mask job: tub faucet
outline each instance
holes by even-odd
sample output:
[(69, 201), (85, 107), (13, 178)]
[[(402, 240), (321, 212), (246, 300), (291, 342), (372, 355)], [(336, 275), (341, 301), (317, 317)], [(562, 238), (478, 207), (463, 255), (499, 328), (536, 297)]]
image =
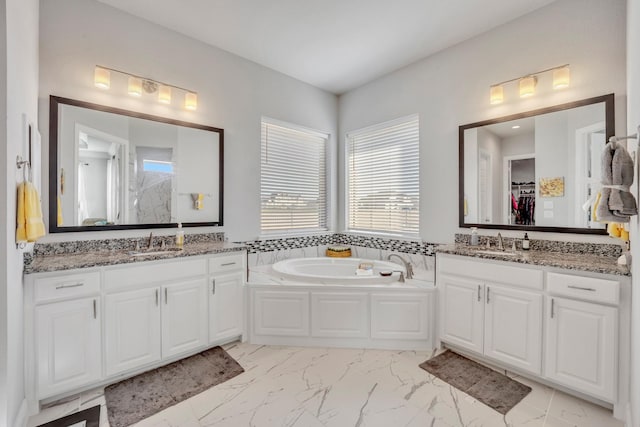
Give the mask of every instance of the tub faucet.
[(412, 265), (403, 258), (397, 254), (390, 254), (387, 256), (387, 260), (391, 260), (391, 258), (395, 256), (396, 257), (401, 261), (405, 268), (406, 272), (406, 278), (408, 279), (412, 279), (413, 277), (413, 272)]
[(500, 232), (497, 235), (498, 242), (497, 249), (501, 251), (503, 251), (505, 250), (504, 246), (503, 239)]

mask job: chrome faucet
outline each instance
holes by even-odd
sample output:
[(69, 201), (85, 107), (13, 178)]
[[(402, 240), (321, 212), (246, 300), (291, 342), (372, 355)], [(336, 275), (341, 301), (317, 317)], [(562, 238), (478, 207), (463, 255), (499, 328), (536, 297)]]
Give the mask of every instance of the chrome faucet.
[(503, 239), (501, 234), (500, 231), (497, 235), (498, 243), (497, 249), (501, 251), (505, 251)]
[(411, 264), (403, 258), (397, 254), (390, 254), (387, 256), (387, 260), (391, 260), (391, 258), (395, 256), (396, 257), (402, 262), (405, 268), (406, 272), (406, 278), (408, 279), (412, 279), (413, 277), (413, 269)]
[(148, 245), (147, 249), (150, 250), (153, 248), (153, 234), (151, 231), (149, 237), (148, 241)]

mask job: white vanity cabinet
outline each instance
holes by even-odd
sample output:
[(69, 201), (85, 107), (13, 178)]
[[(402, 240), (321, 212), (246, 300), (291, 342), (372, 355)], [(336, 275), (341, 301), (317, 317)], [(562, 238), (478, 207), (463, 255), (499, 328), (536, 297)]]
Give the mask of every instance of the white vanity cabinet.
[(222, 257), (214, 258), (209, 261), (209, 271), (213, 273), (209, 278), (208, 288), (209, 300), (209, 343), (218, 342), (225, 339), (243, 334), (244, 320), (243, 313), (244, 290), (243, 286), (245, 274), (242, 255), (229, 255)]
[(244, 271), (246, 264), (244, 252), (139, 262), (95, 268), (26, 275), (25, 300), (26, 389), (29, 402), (34, 407), (41, 400), (102, 385), (167, 363), (243, 336), (244, 300)]
[(38, 389), (43, 399), (93, 382), (102, 377), (101, 328), (102, 316), (101, 312), (100, 273), (94, 269), (80, 272), (55, 274), (47, 273), (32, 277), (28, 280), (25, 290), (25, 301), (30, 303), (25, 305), (25, 325), (29, 336), (34, 338), (25, 340), (26, 372), (31, 379), (31, 384)]
[(105, 300), (105, 357), (106, 375), (110, 376), (161, 360), (160, 289), (156, 287), (114, 293), (106, 295)]
[(440, 307), (440, 340), (509, 364), (520, 369), (536, 374), (541, 374), (542, 332), (542, 297), (543, 276), (541, 271), (522, 269), (509, 266), (494, 265), (489, 268), (483, 263), (462, 258), (443, 257), (439, 255), (437, 285), (439, 289)]
[(540, 380), (614, 405), (614, 411), (625, 410), (617, 402), (624, 402), (628, 381), (628, 343), (618, 339), (629, 332), (629, 307), (624, 302), (630, 294), (630, 281), (623, 276), (615, 276), (545, 267), (527, 266), (511, 263), (438, 253), (436, 285), (439, 299), (440, 341), (451, 347), (516, 371), (531, 374)]
[(89, 297), (41, 305), (35, 309), (35, 318), (38, 383), (41, 399), (78, 387), (94, 382), (101, 378), (101, 327), (99, 313), (99, 297)]
[[(545, 376), (560, 384), (583, 391), (608, 401), (614, 401), (616, 397), (616, 381), (618, 366), (618, 334), (619, 308), (605, 304), (618, 304), (619, 285), (618, 281), (589, 278), (578, 278), (560, 274), (549, 274), (548, 281), (550, 294), (547, 298)], [(578, 298), (589, 300), (581, 302)]]

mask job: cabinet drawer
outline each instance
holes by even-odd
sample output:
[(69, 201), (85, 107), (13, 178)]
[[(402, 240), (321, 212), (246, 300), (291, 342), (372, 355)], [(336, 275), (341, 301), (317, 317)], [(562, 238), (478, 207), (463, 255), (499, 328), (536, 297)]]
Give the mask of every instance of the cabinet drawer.
[(524, 267), (499, 264), (492, 262), (471, 260), (469, 257), (455, 256), (444, 256), (438, 255), (438, 261), (437, 268), (439, 272), (453, 274), (459, 276), (466, 276), (476, 281), (483, 283), (502, 283), (532, 289), (543, 290), (543, 271)]
[(178, 261), (151, 263), (140, 266), (115, 268), (105, 271), (105, 287), (107, 291), (124, 288), (129, 286), (172, 281), (187, 278), (206, 275), (206, 260), (201, 258), (199, 259), (183, 259)]
[(100, 292), (100, 273), (96, 271), (92, 272), (78, 273), (38, 278), (34, 279), (35, 300), (37, 304), (44, 301), (72, 298), (98, 293)]
[(238, 254), (236, 255), (231, 255), (215, 257), (209, 259), (209, 273), (214, 274), (239, 270), (241, 270), (243, 265), (243, 254)]
[(617, 305), (619, 302), (619, 282), (612, 280), (555, 273), (547, 273), (547, 282), (548, 290), (551, 294), (571, 297), (579, 299)]

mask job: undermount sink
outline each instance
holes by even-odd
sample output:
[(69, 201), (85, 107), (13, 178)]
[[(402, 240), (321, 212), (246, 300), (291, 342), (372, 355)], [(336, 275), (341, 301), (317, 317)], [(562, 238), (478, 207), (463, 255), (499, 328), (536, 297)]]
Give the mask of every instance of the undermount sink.
[(519, 254), (512, 252), (503, 251), (495, 250), (478, 250), (477, 253), (489, 255), (494, 255), (505, 256), (509, 257), (510, 256), (516, 256)]
[(167, 248), (153, 251), (133, 251), (129, 252), (129, 255), (133, 257), (138, 257), (149, 256), (160, 255), (169, 253), (182, 251), (182, 249), (181, 248), (173, 247), (169, 247), (171, 248)]

